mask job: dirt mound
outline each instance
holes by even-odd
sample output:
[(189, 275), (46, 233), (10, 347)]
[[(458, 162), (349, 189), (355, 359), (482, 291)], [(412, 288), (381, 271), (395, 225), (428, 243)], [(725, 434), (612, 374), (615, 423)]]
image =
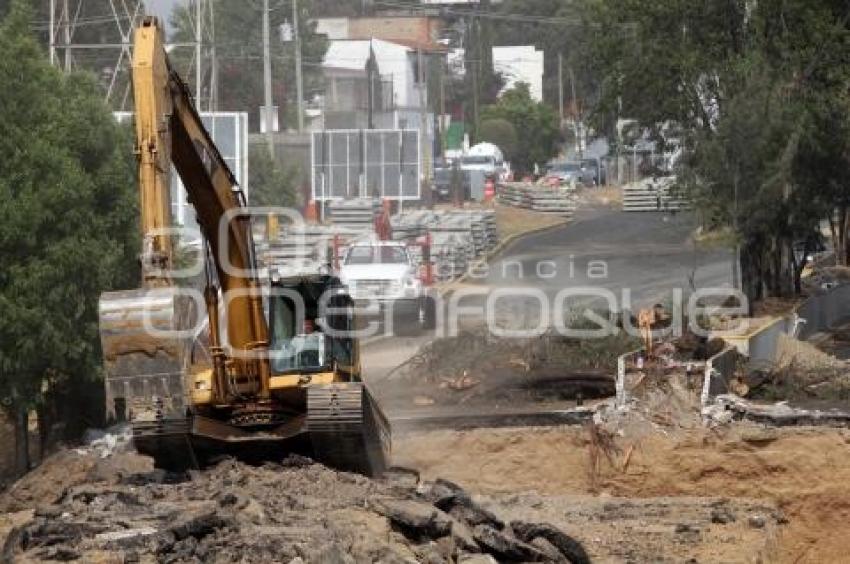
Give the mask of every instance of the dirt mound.
[[(555, 496), (596, 493), (600, 495), (635, 498), (701, 496), (754, 500), (776, 507), (783, 513), (775, 519), (789, 521), (778, 528), (777, 560), (784, 562), (837, 562), (846, 560), (845, 534), (850, 506), (850, 435), (847, 431), (824, 429), (773, 429), (741, 424), (714, 430), (667, 430), (636, 439), (615, 437), (620, 452), (598, 465), (596, 475), (590, 471), (591, 452), (588, 431), (575, 428), (482, 430), (462, 432), (446, 431), (408, 436), (394, 448), (397, 462), (419, 468), (424, 476), (441, 475), (488, 495), (509, 495), (518, 491), (537, 491), (540, 495)], [(584, 543), (594, 557), (594, 536), (580, 525), (571, 527), (561, 521), (555, 522)], [(727, 548), (725, 557), (699, 558), (699, 561), (742, 561), (733, 542)], [(569, 523), (579, 513), (571, 512), (563, 519)], [(671, 548), (659, 542), (659, 555)], [(641, 535), (637, 529), (622, 542)]]
[(7, 490), (0, 495), (0, 513), (9, 513), (31, 509), (40, 504), (50, 503), (59, 497), (68, 488), (89, 482), (118, 483), (124, 476), (153, 470), (152, 459), (135, 454), (130, 445), (128, 432), (124, 430), (116, 430), (111, 433), (97, 432), (85, 447), (61, 450), (45, 459), (40, 465), (15, 483)]
[(380, 400), (387, 409), (404, 409), (416, 406), (454, 406), (485, 405), (489, 408), (530, 404), (604, 398), (614, 394), (614, 377), (618, 355), (635, 347), (633, 340), (622, 336), (589, 341), (549, 335), (532, 339), (507, 339), (497, 338), (485, 331), (468, 331), (454, 337), (434, 340), (422, 347), (419, 352), (395, 370), (374, 389)]
[[(281, 463), (254, 467), (230, 459), (204, 471), (181, 476), (158, 471), (135, 473), (115, 472), (95, 479), (91, 474), (96, 465), (76, 475), (88, 477), (85, 483), (67, 486), (50, 500), (45, 490), (31, 496), (30, 501), (38, 504), (32, 517), (9, 532), (0, 560), (19, 558), (26, 560), (131, 561), (190, 562), (194, 561), (249, 562), (453, 562), (474, 554), (488, 554), (503, 561), (588, 562), (581, 545), (550, 525), (524, 521), (508, 522), (477, 504), (463, 489), (447, 481), (420, 482), (417, 475), (407, 472), (392, 472), (383, 480), (372, 480), (359, 475), (334, 471), (301, 457), (290, 457)], [(44, 468), (42, 477), (57, 469)]]

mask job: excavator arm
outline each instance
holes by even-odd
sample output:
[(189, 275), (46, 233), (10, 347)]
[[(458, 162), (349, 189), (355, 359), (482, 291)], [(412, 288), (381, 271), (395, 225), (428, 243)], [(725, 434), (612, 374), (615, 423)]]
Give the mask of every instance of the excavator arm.
[[(176, 399), (184, 385), (189, 344), (180, 334), (198, 317), (172, 279), (173, 247), (171, 224), (170, 168), (173, 163), (182, 180), (207, 247), (208, 285), (204, 292), (213, 375), (213, 398), (222, 404), (250, 389), (259, 400), (269, 398), (268, 329), (258, 280), (249, 217), (240, 213), (246, 205), (244, 195), (202, 122), (185, 84), (170, 66), (165, 49), (162, 31), (155, 18), (148, 18), (135, 30), (132, 75), (135, 106), (136, 151), (138, 159), (141, 226), (144, 243), (140, 257), (142, 268), (142, 289), (104, 294), (101, 299), (101, 335), (108, 376), (113, 381), (107, 387), (108, 400), (118, 397), (170, 398), (160, 410), (175, 415), (186, 408), (184, 398)], [(219, 296), (224, 297), (226, 333), (219, 324)], [(153, 319), (165, 333), (151, 336), (148, 326)], [(115, 414), (115, 405), (108, 405), (110, 413)], [(240, 382), (238, 391), (234, 390), (233, 382)]]
[[(142, 201), (143, 226), (158, 227), (168, 219), (167, 210), (163, 210), (162, 199), (169, 197), (166, 158), (170, 158), (182, 180), (202, 233), (209, 246), (209, 255), (225, 301), (228, 353), (223, 349), (216, 315), (218, 294), (216, 287), (209, 287), (206, 292), (207, 308), (210, 315), (210, 336), (215, 364), (217, 388), (223, 388), (227, 376), (257, 378), (260, 396), (269, 397), (269, 369), (267, 355), (262, 352), (268, 347), (268, 328), (263, 312), (261, 292), (256, 277), (256, 265), (249, 217), (238, 213), (247, 203), (233, 175), (202, 123), (186, 85), (169, 66), (161, 29), (154, 18), (147, 18), (135, 32), (134, 45), (133, 80)], [(222, 401), (228, 396), (225, 389), (216, 389), (216, 394)], [(149, 163), (156, 163), (156, 170), (151, 172)]]

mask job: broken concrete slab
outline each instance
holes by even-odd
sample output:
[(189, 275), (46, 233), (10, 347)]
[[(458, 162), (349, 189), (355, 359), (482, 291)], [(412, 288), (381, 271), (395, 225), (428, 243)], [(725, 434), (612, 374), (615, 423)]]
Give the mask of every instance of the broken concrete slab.
[(443, 511), (427, 503), (411, 500), (388, 500), (379, 500), (375, 505), (376, 511), (388, 518), (393, 523), (402, 528), (404, 532), (414, 537), (437, 538), (451, 534), (452, 519)]

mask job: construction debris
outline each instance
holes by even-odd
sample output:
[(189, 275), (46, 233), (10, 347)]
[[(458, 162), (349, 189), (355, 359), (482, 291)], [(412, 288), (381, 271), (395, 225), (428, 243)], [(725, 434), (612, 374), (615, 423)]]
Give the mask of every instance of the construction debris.
[(302, 457), (291, 457), (278, 464), (253, 467), (228, 459), (207, 470), (180, 475), (148, 471), (96, 481), (83, 474), (57, 494), (39, 499), (39, 509), (27, 520), (10, 531), (2, 547), (2, 560), (55, 560), (88, 562), (102, 560), (108, 554), (119, 561), (189, 562), (193, 561), (294, 562), (455, 562), (477, 555), (491, 555), (499, 561), (590, 562), (580, 543), (551, 525), (516, 521), (509, 524), (477, 504), (465, 490), (447, 481), (422, 482), (407, 473), (392, 473), (382, 480), (371, 480), (361, 476), (333, 471)]

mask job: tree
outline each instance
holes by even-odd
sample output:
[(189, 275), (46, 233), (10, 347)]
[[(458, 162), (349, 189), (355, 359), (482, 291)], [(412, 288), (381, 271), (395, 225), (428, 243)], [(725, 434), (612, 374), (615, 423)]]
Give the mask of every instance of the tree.
[(519, 82), (515, 87), (503, 93), (496, 103), (482, 109), (482, 121), (499, 120), (510, 124), (516, 133), (516, 148), (511, 158), (512, 167), (518, 172), (525, 173), (533, 171), (535, 164), (543, 165), (557, 154), (560, 137), (557, 115), (548, 105), (536, 102), (531, 98), (528, 85)]
[[(119, 61), (120, 48), (98, 49), (79, 48), (69, 51), (71, 67), (75, 70), (85, 70), (91, 72), (102, 89), (102, 96), (110, 90), (110, 106), (117, 110), (127, 110), (132, 108), (132, 96), (130, 90), (130, 60), (125, 56)], [(72, 21), (77, 22), (72, 31), (73, 43), (93, 45), (120, 45), (124, 39), (113, 18), (114, 14), (110, 0), (78, 0), (68, 3)], [(50, 0), (28, 0), (33, 9), (33, 19), (32, 28), (36, 33), (36, 38), (46, 51), (49, 45)], [(121, 3), (114, 3), (118, 11), (118, 19), (122, 18), (124, 7), (132, 14), (136, 3), (144, 0), (134, 0)], [(4, 16), (14, 0), (0, 0), (0, 20)], [(58, 65), (64, 66), (66, 51), (57, 47)], [(61, 10), (62, 2), (55, 2), (57, 10)], [(120, 19), (125, 27), (129, 22), (125, 19)], [(113, 80), (113, 70), (117, 68), (116, 72)]]
[(258, 206), (278, 206), (291, 207), (296, 205), (296, 178), (300, 176), (293, 171), (285, 170), (276, 159), (272, 159), (265, 144), (252, 144), (249, 150), (249, 166), (251, 173), (251, 185), (250, 204)]
[[(587, 0), (584, 15), (590, 25), (586, 29), (586, 56), (598, 63), (601, 98), (596, 110), (597, 123), (613, 113), (637, 120), (640, 126), (654, 133), (672, 124), (681, 130), (681, 144), (688, 150), (679, 171), (680, 184), (697, 200), (707, 223), (734, 228), (740, 248), (742, 286), (752, 301), (766, 296), (786, 296), (799, 289), (800, 266), (793, 251), (796, 241), (813, 241), (818, 223), (839, 206), (840, 231), (846, 233), (847, 174), (839, 169), (846, 161), (844, 139), (830, 147), (830, 137), (843, 135), (848, 108), (846, 101), (850, 85), (846, 4), (837, 0), (767, 2), (733, 1), (696, 3), (673, 0)], [(831, 133), (825, 137), (818, 129), (824, 128)]]
[(75, 73), (64, 75), (52, 68), (29, 31), (32, 16), (24, 1), (16, 0), (0, 29), (0, 120), (4, 125), (4, 135), (0, 137), (0, 199), (0, 254), (4, 262), (0, 277), (0, 405), (16, 426), (17, 469), (24, 472), (28, 467), (26, 414), (45, 403), (44, 390), (81, 389), (101, 375), (97, 306), (99, 293), (110, 288), (131, 286), (138, 277), (135, 256), (138, 250), (132, 149), (127, 132), (117, 126), (91, 76)]
[(489, 142), (499, 147), (502, 151), (506, 159), (510, 161), (514, 159), (518, 150), (518, 139), (516, 130), (513, 124), (505, 119), (499, 118), (483, 120), (479, 131), (479, 140), (482, 142)]
[[(248, 111), (252, 131), (259, 131), (259, 108), (264, 105), (262, 30), (262, 4), (258, 2), (235, 2), (224, 0), (214, 0), (215, 20), (214, 32), (219, 84), (219, 110)], [(281, 43), (280, 26), (292, 18), (288, 2), (270, 11), (272, 75), (273, 100), (282, 110), (280, 117), (282, 126), (293, 126), (297, 123), (296, 110), (295, 65), (294, 42)], [(311, 0), (300, 0), (298, 6), (302, 56), (304, 93), (306, 98), (325, 87), (321, 66), (327, 47), (326, 37), (315, 33), (315, 22), (310, 22)], [(193, 15), (187, 6), (177, 5), (171, 20), (175, 29), (172, 40), (178, 42), (194, 41)], [(191, 81), (189, 70), (191, 58), (187, 52), (178, 50), (171, 56), (179, 73)]]

